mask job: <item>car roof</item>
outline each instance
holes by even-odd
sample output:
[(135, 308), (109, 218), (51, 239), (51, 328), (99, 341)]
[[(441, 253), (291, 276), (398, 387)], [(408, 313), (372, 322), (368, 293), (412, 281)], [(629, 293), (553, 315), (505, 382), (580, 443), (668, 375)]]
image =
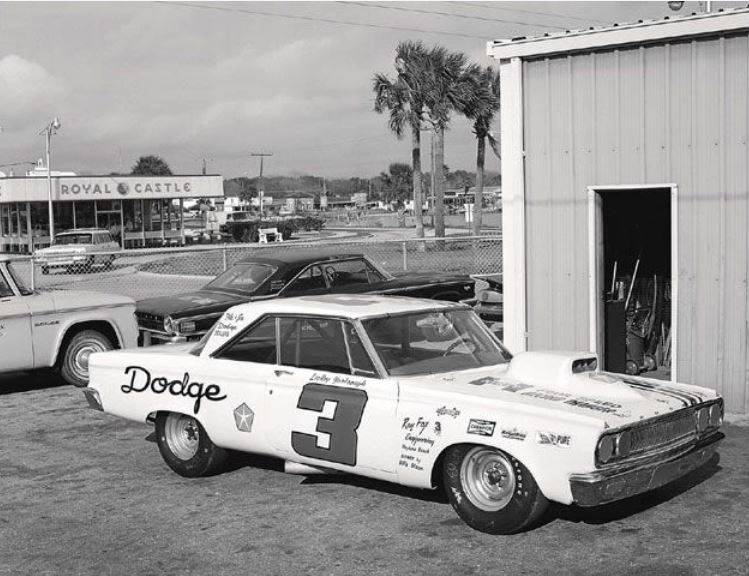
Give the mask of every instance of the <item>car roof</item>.
[(66, 230), (55, 235), (73, 234), (80, 233), (109, 233), (109, 229), (95, 228), (77, 228), (73, 229)]
[(261, 317), (267, 314), (310, 316), (321, 316), (363, 320), (369, 318), (410, 313), (456, 309), (470, 309), (467, 305), (451, 302), (396, 296), (353, 294), (306, 296), (260, 300), (235, 306), (226, 311), (200, 354), (207, 357), (224, 345), (238, 333)]
[(340, 260), (350, 258), (360, 258), (364, 256), (363, 253), (345, 253), (343, 254), (334, 252), (335, 248), (328, 250), (296, 248), (285, 253), (279, 254), (275, 249), (274, 254), (267, 257), (261, 256), (250, 256), (242, 259), (237, 263), (262, 263), (273, 264), (277, 266), (304, 266), (311, 263), (322, 260)]
[(438, 301), (434, 300), (399, 296), (371, 295), (360, 294), (324, 294), (264, 300), (257, 300), (250, 303), (239, 305), (232, 309), (236, 312), (248, 312), (247, 316), (257, 317), (267, 313), (282, 314), (324, 315), (356, 319), (421, 311), (449, 309), (464, 306), (452, 302)]

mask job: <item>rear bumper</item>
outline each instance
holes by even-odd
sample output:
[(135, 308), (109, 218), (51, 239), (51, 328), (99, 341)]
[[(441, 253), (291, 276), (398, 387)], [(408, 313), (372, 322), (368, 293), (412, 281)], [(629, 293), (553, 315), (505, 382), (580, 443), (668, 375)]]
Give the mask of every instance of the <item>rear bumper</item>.
[(622, 472), (599, 472), (581, 475), (571, 475), (570, 486), (574, 502), (580, 506), (595, 506), (623, 499), (655, 489), (673, 481), (704, 465), (712, 457), (724, 435), (718, 431), (701, 440), (685, 453), (668, 456), (664, 459)]

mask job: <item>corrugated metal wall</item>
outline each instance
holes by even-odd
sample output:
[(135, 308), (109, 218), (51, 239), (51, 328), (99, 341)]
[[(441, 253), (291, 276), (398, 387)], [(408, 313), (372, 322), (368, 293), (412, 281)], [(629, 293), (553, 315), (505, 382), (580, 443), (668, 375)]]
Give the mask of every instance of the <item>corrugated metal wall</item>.
[(524, 119), (526, 163), (526, 233), (529, 348), (587, 349), (589, 345), (588, 290), (587, 185), (678, 184), (679, 287), (678, 304), (678, 380), (716, 388), (724, 395), (729, 412), (749, 412), (749, 352), (747, 340), (747, 290), (749, 207), (748, 197), (749, 36), (742, 35), (547, 58), (524, 62)]

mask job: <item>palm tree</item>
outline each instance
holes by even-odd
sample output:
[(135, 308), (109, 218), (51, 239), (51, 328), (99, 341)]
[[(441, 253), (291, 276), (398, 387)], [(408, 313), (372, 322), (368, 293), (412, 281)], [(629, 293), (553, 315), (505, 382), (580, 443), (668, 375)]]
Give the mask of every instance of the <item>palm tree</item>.
[(422, 90), (425, 120), (430, 124), (434, 132), (435, 165), (434, 220), (435, 236), (443, 237), (445, 232), (444, 215), (445, 174), (444, 169), (444, 136), (449, 124), (452, 112), (465, 110), (476, 95), (477, 89), (476, 80), (478, 67), (474, 65), (467, 66), (467, 56), (459, 52), (451, 52), (440, 46), (436, 46), (430, 50), (425, 62)]
[(423, 198), (421, 159), (421, 133), (423, 102), (420, 91), (422, 82), (420, 76), (423, 69), (423, 63), (427, 56), (427, 50), (421, 42), (406, 41), (398, 44), (396, 50), (395, 66), (397, 75), (393, 81), (384, 74), (378, 73), (373, 76), (373, 90), (375, 94), (374, 110), (379, 113), (389, 110), (389, 128), (400, 139), (406, 126), (410, 128), (412, 140), (412, 182), (416, 231), (416, 237), (424, 237), (422, 208)]
[(482, 227), (482, 213), (486, 140), (488, 140), (495, 154), (499, 157), (498, 143), (491, 132), (491, 126), (500, 107), (500, 78), (499, 73), (490, 67), (473, 69), (468, 72), (475, 75), (473, 80), (477, 87), (474, 97), (469, 100), (462, 112), (468, 119), (473, 121), (473, 131), (477, 139), (475, 203), (473, 210), (473, 235), (479, 235)]

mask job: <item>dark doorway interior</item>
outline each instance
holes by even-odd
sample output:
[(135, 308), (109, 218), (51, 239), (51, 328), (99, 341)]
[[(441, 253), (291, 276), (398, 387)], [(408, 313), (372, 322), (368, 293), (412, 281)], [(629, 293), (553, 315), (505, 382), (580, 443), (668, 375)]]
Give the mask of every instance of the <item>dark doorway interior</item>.
[(603, 239), (604, 333), (604, 370), (620, 372), (666, 378), (670, 378), (671, 341), (671, 190), (667, 188), (600, 191)]

